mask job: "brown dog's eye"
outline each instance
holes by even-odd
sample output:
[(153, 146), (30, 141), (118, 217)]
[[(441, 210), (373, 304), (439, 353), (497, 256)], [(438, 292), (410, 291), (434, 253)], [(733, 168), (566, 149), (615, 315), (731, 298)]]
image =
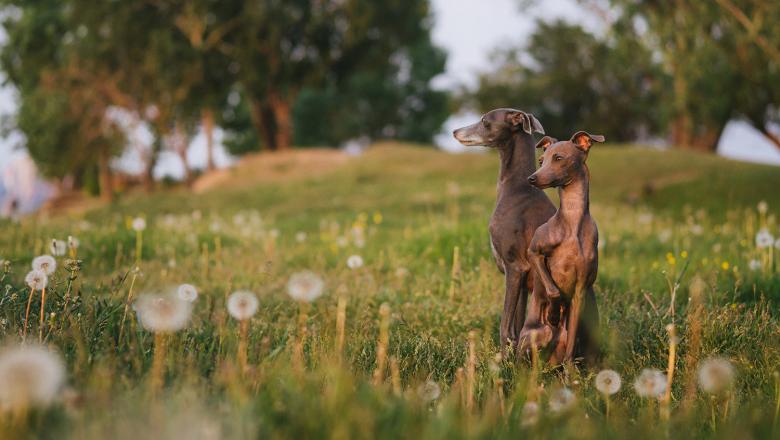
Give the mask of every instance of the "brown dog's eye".
[(543, 157), (540, 157), (539, 160), (539, 165), (542, 166), (543, 164)]
[(559, 161), (563, 159), (563, 157), (558, 155), (555, 155), (553, 158), (554, 161)]
[(490, 126), (489, 122), (485, 120), (482, 120), (482, 123), (485, 128), (489, 128)]

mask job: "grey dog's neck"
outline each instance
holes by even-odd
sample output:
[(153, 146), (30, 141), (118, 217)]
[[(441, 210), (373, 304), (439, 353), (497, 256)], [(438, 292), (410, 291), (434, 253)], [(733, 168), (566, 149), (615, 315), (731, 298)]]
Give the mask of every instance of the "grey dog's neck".
[(498, 184), (500, 189), (503, 186), (509, 186), (513, 187), (522, 186), (531, 187), (527, 180), (530, 175), (534, 173), (536, 169), (535, 164), (536, 161), (534, 139), (532, 135), (518, 129), (518, 132), (509, 137), (504, 143), (498, 146), (501, 165)]

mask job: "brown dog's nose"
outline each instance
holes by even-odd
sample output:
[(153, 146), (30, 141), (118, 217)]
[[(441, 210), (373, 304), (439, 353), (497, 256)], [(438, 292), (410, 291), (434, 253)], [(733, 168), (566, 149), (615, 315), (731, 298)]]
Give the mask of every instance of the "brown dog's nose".
[(534, 175), (532, 175), (528, 177), (528, 182), (532, 184), (535, 184), (537, 180), (537, 177)]

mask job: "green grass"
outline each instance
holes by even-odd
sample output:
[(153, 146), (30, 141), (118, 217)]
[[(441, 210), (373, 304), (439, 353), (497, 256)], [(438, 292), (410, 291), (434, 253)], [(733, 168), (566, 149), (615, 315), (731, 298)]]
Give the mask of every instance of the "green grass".
[[(0, 438), (430, 438), (517, 437), (530, 434), (584, 438), (780, 437), (776, 413), (780, 344), (780, 250), (756, 248), (755, 235), (763, 226), (779, 237), (780, 169), (689, 153), (631, 148), (599, 148), (590, 153), (592, 210), (602, 238), (597, 292), (605, 354), (602, 367), (617, 370), (623, 377), (623, 389), (613, 397), (610, 418), (592, 382), (596, 370), (545, 370), (541, 373), (543, 413), (537, 425), (523, 426), (520, 415), (529, 390), (529, 364), (495, 360), (503, 282), (490, 254), (486, 226), (495, 201), (496, 155), (450, 155), (424, 148), (385, 144), (318, 177), (268, 180), (194, 195), (179, 189), (152, 195), (129, 195), (116, 204), (86, 212), (0, 225), (0, 257), (9, 261), (0, 294), (0, 331), (9, 345), (18, 342), (29, 292), (23, 281), (32, 257), (47, 252), (51, 238), (79, 237), (81, 268), (69, 271), (64, 257), (47, 293), (47, 342), (65, 357), (71, 398), (25, 415), (23, 419), (0, 415)], [(189, 328), (170, 336), (165, 362), (165, 387), (155, 395), (148, 386), (155, 336), (141, 329), (131, 308), (119, 339), (125, 305), (133, 278), (133, 296), (189, 282), (201, 290)], [(631, 385), (642, 368), (666, 369), (668, 342), (665, 326), (675, 323), (680, 339), (669, 422), (659, 420), (658, 403), (639, 400)], [(713, 356), (726, 357), (738, 372), (726, 412), (724, 399), (712, 399), (700, 392), (686, 409), (683, 400), (700, 360)], [(299, 334), (299, 306), (287, 297), (285, 285), (291, 273), (310, 268), (324, 278), (327, 292), (307, 310), (303, 370), (293, 368), (293, 348)], [(249, 328), (249, 371), (242, 373), (237, 366), (238, 324), (225, 312), (226, 295), (239, 288), (257, 292), (261, 305)], [(398, 361), (402, 391), (394, 394), (389, 370), (380, 386), (372, 383), (379, 331), (378, 310), (383, 302), (392, 308), (388, 354)], [(695, 276), (705, 281), (699, 352), (692, 352), (689, 284)], [(465, 381), (456, 377), (467, 362), (468, 332), (476, 329), (475, 405), (469, 410), (464, 403)], [(545, 409), (550, 390), (564, 385), (576, 392), (577, 405), (568, 415), (552, 415)], [(334, 354), (337, 299), (348, 298), (344, 362)], [(127, 227), (127, 218), (141, 215), (147, 219), (139, 271), (133, 271), (137, 235)], [(430, 379), (443, 389), (437, 402), (422, 401), (416, 389)], [(346, 267), (347, 256), (360, 254), (367, 264), (356, 271)], [(33, 302), (31, 335), (38, 336), (38, 295)], [(674, 317), (670, 313), (670, 285), (679, 280)], [(755, 208), (760, 200), (768, 202), (768, 213), (761, 216)], [(357, 247), (354, 230), (362, 231), (365, 247)], [(453, 271), (454, 248), (459, 250), (458, 270)], [(299, 231), (308, 234), (304, 243), (295, 239)], [(760, 269), (749, 269), (750, 260), (759, 261)]]

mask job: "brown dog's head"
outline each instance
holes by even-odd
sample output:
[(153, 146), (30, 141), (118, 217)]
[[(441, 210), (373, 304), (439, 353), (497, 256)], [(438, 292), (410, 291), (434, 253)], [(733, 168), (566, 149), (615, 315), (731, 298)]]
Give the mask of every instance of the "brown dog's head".
[(604, 142), (604, 137), (600, 135), (592, 135), (581, 130), (573, 135), (569, 141), (560, 141), (546, 135), (535, 146), (544, 150), (540, 160), (540, 168), (528, 178), (529, 183), (539, 188), (559, 187), (568, 185), (575, 177), (579, 175), (584, 167), (588, 152), (593, 142)]
[(466, 146), (482, 146), (495, 147), (510, 137), (520, 129), (531, 135), (534, 131), (544, 134), (544, 130), (540, 122), (531, 114), (519, 110), (504, 108), (499, 108), (491, 111), (483, 115), (477, 123), (454, 130), (453, 135), (460, 143)]

